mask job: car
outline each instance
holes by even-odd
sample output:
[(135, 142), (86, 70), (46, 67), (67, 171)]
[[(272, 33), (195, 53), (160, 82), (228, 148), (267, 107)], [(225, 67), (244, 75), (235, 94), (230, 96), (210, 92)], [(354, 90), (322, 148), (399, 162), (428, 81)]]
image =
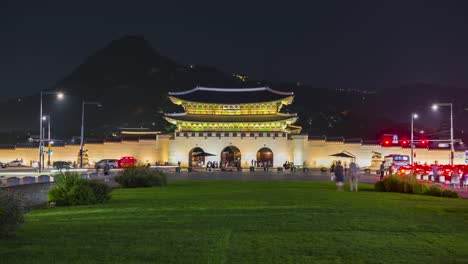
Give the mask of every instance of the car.
[(117, 159), (103, 159), (95, 163), (95, 168), (100, 169), (100, 168), (104, 168), (107, 164), (111, 169), (113, 168), (117, 168), (119, 167)]
[(125, 156), (118, 160), (118, 163), (119, 167), (128, 167), (135, 166), (137, 159), (131, 156)]
[(19, 167), (23, 165), (23, 161), (22, 159), (20, 160), (16, 159), (16, 160), (9, 162), (5, 165), (8, 167)]
[(74, 168), (72, 164), (70, 162), (62, 161), (55, 161), (53, 164), (53, 168), (60, 170), (67, 170), (72, 169)]
[(7, 164), (2, 162), (0, 162), (0, 168), (6, 168), (7, 166)]

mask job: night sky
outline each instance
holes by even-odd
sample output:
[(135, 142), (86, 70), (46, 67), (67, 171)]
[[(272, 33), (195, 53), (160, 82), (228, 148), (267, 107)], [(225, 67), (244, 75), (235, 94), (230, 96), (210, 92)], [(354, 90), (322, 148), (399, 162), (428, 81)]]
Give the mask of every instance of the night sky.
[(92, 53), (126, 34), (142, 34), (164, 55), (186, 64), (201, 64), (215, 66), (226, 72), (248, 74), (251, 79), (266, 79), (276, 81), (298, 81), (318, 87), (375, 89), (392, 87), (414, 82), (423, 82), (468, 87), (468, 5), (462, 1), (438, 1), (432, 5), (427, 1), (369, 1), (305, 1), (301, 3), (293, 1), (264, 1), (254, 4), (249, 1), (219, 1), (208, 4), (165, 1), (95, 1), (6, 1), (0, 1), (0, 85), (3, 97), (25, 95), (47, 88), (69, 73)]

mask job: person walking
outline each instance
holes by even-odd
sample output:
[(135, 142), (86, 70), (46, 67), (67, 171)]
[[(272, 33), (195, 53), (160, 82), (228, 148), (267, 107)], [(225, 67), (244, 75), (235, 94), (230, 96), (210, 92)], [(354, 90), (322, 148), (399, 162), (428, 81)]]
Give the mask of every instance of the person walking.
[(389, 176), (392, 175), (393, 175), (394, 171), (394, 163), (393, 163), (389, 166), (388, 170), (389, 172)]
[(350, 187), (350, 191), (358, 191), (359, 170), (359, 169), (355, 162), (353, 161), (352, 161), (349, 166), (349, 177)]
[(382, 161), (381, 165), (380, 166), (380, 181), (382, 181), (384, 177), (385, 171), (385, 161)]
[(337, 188), (337, 191), (343, 191), (344, 177), (344, 168), (341, 164), (341, 161), (338, 161), (335, 167), (335, 180)]
[(335, 161), (334, 161), (331, 166), (330, 169), (330, 173), (331, 181), (334, 181), (335, 179), (335, 168), (336, 164), (335, 166)]

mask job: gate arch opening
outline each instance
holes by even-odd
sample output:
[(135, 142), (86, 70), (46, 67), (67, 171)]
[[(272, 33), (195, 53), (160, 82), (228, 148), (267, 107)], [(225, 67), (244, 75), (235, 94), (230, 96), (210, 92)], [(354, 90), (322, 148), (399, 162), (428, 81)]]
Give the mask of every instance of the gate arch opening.
[(194, 147), (189, 153), (189, 158), (188, 156), (189, 162), (189, 167), (200, 167), (204, 165), (205, 163), (205, 156), (195, 156), (200, 153), (204, 153), (204, 151), (203, 149), (199, 147)]
[(273, 153), (271, 149), (266, 147), (262, 147), (264, 148), (259, 149), (256, 156), (257, 160), (257, 166), (260, 167), (273, 167)]
[(224, 167), (240, 167), (241, 165), (241, 153), (239, 149), (235, 146), (226, 146), (222, 151), (220, 156), (221, 158), (220, 165)]

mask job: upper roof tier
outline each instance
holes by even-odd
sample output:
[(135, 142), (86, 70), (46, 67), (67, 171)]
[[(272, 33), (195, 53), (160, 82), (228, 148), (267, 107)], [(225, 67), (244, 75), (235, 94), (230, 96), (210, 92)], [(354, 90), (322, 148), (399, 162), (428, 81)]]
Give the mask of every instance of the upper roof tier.
[(285, 92), (274, 90), (268, 87), (246, 88), (217, 88), (197, 87), (188, 91), (178, 92), (169, 92), (169, 96), (176, 98), (182, 101), (191, 102), (222, 104), (244, 104), (265, 102), (282, 101), (283, 104), (290, 104), (295, 93), (291, 92)]

